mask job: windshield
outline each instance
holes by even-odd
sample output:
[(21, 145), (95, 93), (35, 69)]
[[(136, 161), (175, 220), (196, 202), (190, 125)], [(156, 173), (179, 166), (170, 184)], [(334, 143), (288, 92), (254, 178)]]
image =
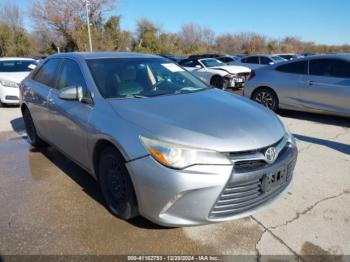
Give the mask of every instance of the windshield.
[(157, 58), (109, 58), (105, 59), (91, 59), (87, 60), (91, 73), (100, 92), (104, 98), (134, 98), (153, 97), (163, 95), (168, 95), (200, 91), (208, 88), (204, 83), (177, 65), (166, 60)]
[(36, 64), (34, 60), (6, 60), (4, 61), (0, 61), (0, 72), (29, 72), (33, 70), (27, 67), (31, 64)]
[(207, 67), (213, 67), (226, 65), (224, 63), (216, 59), (201, 59), (200, 62), (201, 62)]
[(275, 61), (280, 62), (285, 61), (287, 60), (279, 56), (272, 56), (271, 58)]

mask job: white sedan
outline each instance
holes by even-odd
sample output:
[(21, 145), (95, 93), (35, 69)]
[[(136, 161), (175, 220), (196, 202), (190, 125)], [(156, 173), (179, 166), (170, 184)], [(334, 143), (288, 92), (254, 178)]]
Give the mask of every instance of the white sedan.
[(238, 88), (243, 87), (251, 71), (248, 67), (232, 65), (227, 65), (217, 59), (211, 58), (195, 59), (197, 58), (188, 58), (190, 59), (185, 59), (179, 62), (180, 65), (193, 74), (201, 79), (208, 84), (222, 89), (231, 88)]
[(5, 104), (14, 105), (19, 104), (19, 85), (21, 82), (30, 72), (35, 66), (36, 63), (34, 59), (26, 58), (0, 58), (0, 107)]

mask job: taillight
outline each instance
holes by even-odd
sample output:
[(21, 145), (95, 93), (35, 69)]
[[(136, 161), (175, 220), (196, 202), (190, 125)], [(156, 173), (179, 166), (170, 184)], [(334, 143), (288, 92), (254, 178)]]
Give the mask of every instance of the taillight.
[(252, 70), (249, 75), (247, 79), (247, 81), (248, 81), (255, 77), (256, 75), (255, 71), (253, 70)]

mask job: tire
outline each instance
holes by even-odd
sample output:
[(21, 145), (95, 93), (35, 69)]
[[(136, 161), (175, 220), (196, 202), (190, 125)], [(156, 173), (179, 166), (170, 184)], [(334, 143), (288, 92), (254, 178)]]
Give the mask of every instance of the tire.
[(5, 104), (1, 102), (1, 99), (0, 101), (0, 108), (5, 107)]
[(272, 89), (263, 87), (264, 88), (259, 88), (259, 89), (255, 91), (252, 97), (253, 100), (263, 105), (271, 110), (276, 112), (278, 110), (278, 106), (279, 102), (278, 98), (276, 94)]
[(30, 113), (28, 109), (25, 109), (23, 113), (23, 118), (25, 127), (27, 134), (27, 139), (30, 144), (34, 147), (39, 148), (47, 146), (47, 145), (37, 134), (37, 132), (32, 118)]
[(227, 86), (227, 83), (225, 83), (224, 79), (221, 77), (217, 75), (215, 76), (213, 76), (211, 80), (210, 84), (215, 87), (221, 89), (226, 90)]
[(134, 189), (128, 172), (126, 168), (124, 159), (117, 149), (111, 146), (104, 149), (100, 154), (98, 164), (98, 175), (100, 186), (108, 208), (114, 215), (124, 220), (130, 219), (134, 217), (138, 214), (137, 210), (136, 197)]

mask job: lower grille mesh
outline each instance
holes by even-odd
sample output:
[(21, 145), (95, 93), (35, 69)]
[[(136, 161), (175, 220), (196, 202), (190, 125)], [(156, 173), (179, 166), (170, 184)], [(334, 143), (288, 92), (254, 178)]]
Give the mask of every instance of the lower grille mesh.
[(212, 218), (216, 218), (232, 216), (237, 214), (251, 210), (259, 206), (273, 198), (283, 191), (291, 181), (292, 173), (295, 163), (294, 161), (288, 165), (287, 180), (285, 183), (280, 185), (268, 192), (262, 192), (262, 183), (263, 175), (258, 178), (240, 183), (230, 184), (227, 185), (221, 194), (215, 205), (211, 211), (209, 217)]

